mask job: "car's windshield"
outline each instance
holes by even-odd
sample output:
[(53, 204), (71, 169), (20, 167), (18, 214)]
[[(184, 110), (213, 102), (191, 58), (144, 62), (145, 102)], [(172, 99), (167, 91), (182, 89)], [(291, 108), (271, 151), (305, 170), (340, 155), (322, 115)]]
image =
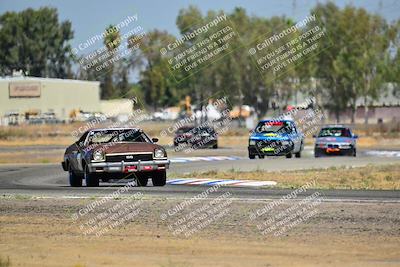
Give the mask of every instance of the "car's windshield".
[(319, 133), (318, 137), (351, 137), (351, 134), (349, 129), (347, 128), (331, 127), (333, 128), (325, 128), (321, 129), (320, 133)]
[(200, 127), (198, 130), (198, 132), (203, 133), (213, 133), (214, 131), (214, 129), (209, 127)]
[(97, 143), (120, 142), (151, 142), (148, 136), (142, 132), (136, 129), (125, 129), (121, 130), (109, 130), (97, 131), (93, 131), (89, 133), (89, 144)]
[(260, 122), (257, 126), (255, 130), (258, 133), (291, 133), (293, 129), (291, 123), (287, 121), (267, 121), (265, 122)]
[(183, 127), (179, 128), (176, 132), (177, 134), (181, 134), (191, 132), (189, 131), (194, 131), (194, 127)]

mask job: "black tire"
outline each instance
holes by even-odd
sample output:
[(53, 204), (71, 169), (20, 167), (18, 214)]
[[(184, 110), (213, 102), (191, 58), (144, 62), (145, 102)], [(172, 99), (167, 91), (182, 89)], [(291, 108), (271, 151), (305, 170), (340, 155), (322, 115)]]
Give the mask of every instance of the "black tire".
[(85, 165), (84, 169), (85, 167), (84, 177), (86, 181), (86, 186), (89, 187), (98, 187), (99, 185), (99, 177), (94, 173), (90, 173), (87, 165)]
[(258, 155), (259, 159), (264, 159), (266, 157), (263, 155)]
[(137, 185), (138, 186), (143, 186), (143, 187), (147, 186), (148, 182), (148, 177), (143, 175), (138, 175), (136, 179)]
[(214, 149), (218, 149), (218, 143), (214, 144), (212, 148)]
[(153, 172), (152, 179), (153, 186), (165, 186), (166, 184), (166, 172), (165, 170), (163, 171), (157, 171)]
[(288, 158), (292, 158), (292, 153), (291, 152), (285, 155), (287, 159)]
[(296, 153), (295, 154), (296, 159), (297, 158), (301, 158), (301, 151), (300, 151)]
[(249, 154), (249, 159), (255, 159), (255, 155), (253, 154)]
[(69, 164), (68, 168), (69, 176), (69, 182), (71, 187), (81, 187), (82, 185), (82, 176), (78, 175), (73, 171), (71, 166)]

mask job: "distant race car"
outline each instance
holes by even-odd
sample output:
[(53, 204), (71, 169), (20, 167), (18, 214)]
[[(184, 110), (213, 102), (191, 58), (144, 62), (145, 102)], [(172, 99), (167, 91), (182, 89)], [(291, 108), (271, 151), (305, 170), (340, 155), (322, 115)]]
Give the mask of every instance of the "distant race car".
[(350, 128), (340, 125), (332, 125), (328, 126), (324, 126), (319, 133), (316, 137), (314, 152), (314, 157), (320, 157), (326, 155), (339, 155), (356, 156), (356, 140), (358, 136), (353, 134)]
[(195, 148), (193, 149), (211, 147), (217, 150), (218, 146), (218, 136), (216, 132), (212, 127), (204, 126), (185, 126), (178, 129), (175, 133), (174, 140), (173, 140), (175, 148), (179, 147), (186, 148)]
[(260, 159), (266, 156), (286, 156), (286, 158), (291, 158), (294, 153), (297, 158), (301, 158), (301, 152), (304, 148), (304, 136), (300, 133), (293, 120), (261, 120), (252, 132), (252, 133), (249, 139), (248, 152), (250, 159), (254, 159), (257, 155)]
[(85, 180), (88, 187), (95, 187), (99, 186), (99, 180), (106, 181), (110, 179), (135, 178), (139, 186), (146, 186), (149, 178), (152, 179), (153, 186), (164, 186), (166, 183), (166, 171), (169, 167), (169, 162), (165, 149), (155, 143), (159, 140), (155, 138), (152, 139), (139, 128), (107, 128), (105, 129), (96, 129), (85, 132), (80, 139), (68, 147), (65, 152), (62, 164), (63, 169), (69, 173), (69, 181), (71, 186), (76, 187), (82, 186), (82, 181)]

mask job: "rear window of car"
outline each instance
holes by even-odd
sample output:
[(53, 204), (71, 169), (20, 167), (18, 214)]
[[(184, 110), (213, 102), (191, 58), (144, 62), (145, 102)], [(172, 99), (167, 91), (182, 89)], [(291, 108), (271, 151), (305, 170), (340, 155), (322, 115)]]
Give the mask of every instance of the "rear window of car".
[(330, 128), (325, 128), (321, 129), (320, 133), (319, 133), (318, 137), (351, 137), (351, 133), (349, 129), (347, 128), (336, 127), (332, 127)]

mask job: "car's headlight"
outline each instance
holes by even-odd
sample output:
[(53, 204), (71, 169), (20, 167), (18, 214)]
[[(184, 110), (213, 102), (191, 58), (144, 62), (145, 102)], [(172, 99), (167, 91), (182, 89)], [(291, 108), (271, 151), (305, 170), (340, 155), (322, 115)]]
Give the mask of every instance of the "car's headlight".
[(255, 143), (255, 140), (250, 140), (249, 143), (249, 145), (255, 145), (256, 141)]
[(99, 161), (104, 160), (104, 156), (105, 156), (103, 151), (95, 151), (93, 154), (93, 158), (95, 161)]
[(154, 153), (154, 157), (157, 158), (161, 158), (165, 157), (165, 151), (162, 149), (158, 148), (156, 149), (155, 149)]
[(284, 146), (286, 146), (290, 144), (290, 142), (288, 141), (281, 141), (281, 144)]

